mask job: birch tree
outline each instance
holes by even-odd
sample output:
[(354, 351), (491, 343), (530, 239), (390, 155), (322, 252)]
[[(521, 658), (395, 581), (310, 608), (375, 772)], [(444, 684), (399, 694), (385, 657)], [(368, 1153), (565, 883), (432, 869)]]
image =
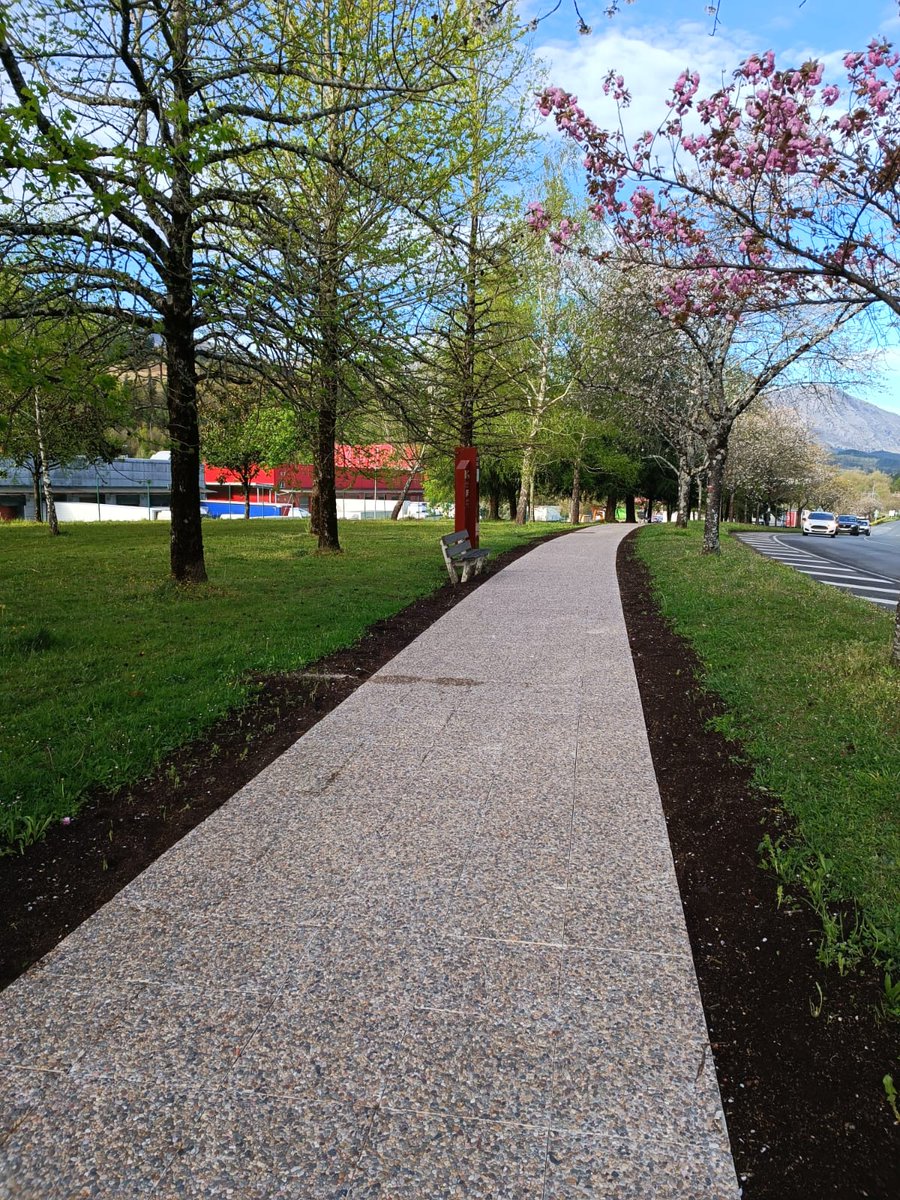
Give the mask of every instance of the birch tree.
[(114, 430), (126, 417), (127, 406), (121, 385), (110, 369), (112, 361), (126, 348), (109, 323), (73, 319), (10, 321), (0, 323), (0, 411), (6, 416), (0, 435), (0, 455), (29, 470), (32, 478), (36, 520), (46, 519), (51, 536), (60, 533), (50, 471), (79, 459), (91, 462), (110, 461), (122, 449)]

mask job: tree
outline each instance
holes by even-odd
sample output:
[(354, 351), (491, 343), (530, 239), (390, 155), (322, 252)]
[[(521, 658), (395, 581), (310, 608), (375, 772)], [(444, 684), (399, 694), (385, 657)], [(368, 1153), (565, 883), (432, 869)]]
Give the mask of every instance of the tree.
[(797, 361), (830, 338), (837, 328), (856, 314), (855, 305), (833, 314), (827, 310), (817, 310), (821, 322), (814, 324), (807, 311), (745, 311), (737, 321), (730, 313), (703, 315), (696, 311), (684, 315), (677, 327), (694, 352), (696, 385), (692, 403), (686, 410), (687, 430), (695, 435), (704, 448), (707, 489), (703, 553), (719, 553), (719, 527), (723, 498), (723, 485), (732, 431), (736, 421), (768, 387)]
[(548, 414), (553, 407), (562, 404), (572, 389), (575, 379), (564, 372), (566, 344), (569, 337), (576, 336), (575, 321), (577, 310), (566, 290), (565, 272), (559, 259), (549, 253), (543, 244), (535, 243), (527, 259), (530, 268), (525, 275), (530, 284), (527, 306), (530, 311), (529, 334), (512, 363), (514, 384), (521, 390), (526, 424), (520, 474), (520, 489), (516, 509), (516, 524), (523, 524), (533, 513), (533, 490), (539, 451), (539, 441)]
[(645, 455), (671, 472), (677, 481), (677, 522), (684, 527), (688, 522), (692, 484), (706, 468), (705, 450), (694, 428), (692, 412), (697, 397), (696, 364), (691, 348), (676, 326), (661, 315), (656, 298), (665, 290), (658, 269), (636, 268), (614, 259), (601, 272), (595, 300), (598, 335), (589, 368), (593, 387), (605, 395), (605, 415), (634, 430), (633, 442), (645, 444)]
[[(321, 43), (291, 41), (292, 7), (253, 1), (239, 7), (182, 0), (140, 6), (128, 0), (59, 0), (48, 23), (42, 0), (17, 0), (0, 14), (0, 60), (12, 97), (0, 112), (0, 167), (4, 171), (6, 203), (0, 215), (3, 256), (13, 269), (42, 282), (47, 312), (75, 297), (91, 311), (115, 315), (163, 336), (166, 351), (168, 427), (172, 467), (171, 571), (177, 581), (194, 582), (206, 579), (199, 506), (199, 432), (197, 408), (197, 349), (217, 324), (218, 283), (230, 259), (234, 227), (269, 209), (269, 196), (241, 170), (259, 154), (276, 148), (302, 171), (311, 154), (303, 130), (329, 112), (332, 104), (303, 109), (284, 103), (285, 89), (326, 86), (341, 80), (341, 65)], [(445, 37), (444, 22), (410, 0), (399, 15), (372, 0), (366, 11), (387, 32), (386, 51), (363, 82), (354, 81), (339, 106), (362, 112), (392, 96), (413, 97), (451, 78), (444, 61), (458, 30)], [(399, 78), (393, 67), (413, 43), (420, 71)]]
[[(436, 115), (452, 134), (445, 147), (444, 186), (435, 191), (429, 206), (428, 226), (436, 233), (433, 269), (439, 282), (429, 297), (430, 312), (424, 317), (420, 355), (433, 387), (429, 396), (429, 414), (436, 417), (435, 436), (445, 448), (482, 443), (482, 431), (514, 408), (521, 398), (512, 396), (501, 360), (524, 336), (515, 311), (521, 278), (519, 273), (522, 236), (518, 192), (529, 174), (529, 150), (537, 137), (528, 114), (528, 60), (519, 42), (521, 32), (512, 9), (497, 4), (493, 13), (482, 14), (455, 83), (442, 98), (446, 109)], [(416, 413), (409, 408), (406, 415), (415, 421)]]
[(826, 466), (825, 454), (792, 411), (783, 407), (770, 406), (762, 396), (735, 421), (730, 441), (724, 488), (730, 494), (732, 511), (736, 492), (740, 491), (746, 503), (773, 511), (783, 504), (796, 505), (798, 517), (817, 488), (821, 488)]
[[(372, 22), (368, 13), (338, 0), (298, 12), (295, 36), (305, 43), (319, 40), (340, 67), (340, 76), (293, 89), (292, 104), (299, 109), (319, 108), (321, 116), (306, 127), (310, 159), (299, 174), (292, 157), (277, 150), (245, 168), (273, 198), (272, 209), (260, 219), (255, 213), (242, 225), (231, 281), (234, 328), (238, 341), (251, 337), (264, 376), (295, 412), (311, 447), (314, 472), (311, 526), (322, 551), (339, 551), (335, 478), (335, 446), (341, 424), (378, 391), (404, 337), (410, 310), (420, 303), (419, 274), (414, 266), (424, 241), (423, 232), (400, 207), (398, 197), (424, 191), (424, 174), (404, 162), (413, 155), (410, 107), (399, 94), (359, 114), (353, 100), (383, 57), (391, 53), (390, 30)], [(401, 59), (395, 65), (399, 79), (416, 65)]]
[(123, 418), (125, 409), (121, 386), (108, 367), (120, 346), (108, 324), (71, 317), (67, 319), (0, 322), (0, 411), (4, 411), (6, 419), (0, 443), (0, 454), (11, 459), (17, 466), (27, 466), (32, 477), (37, 520), (45, 511), (50, 534), (59, 534), (50, 470), (78, 459), (109, 462), (121, 449), (112, 427)]
[[(637, 270), (640, 283), (657, 287), (654, 305), (659, 315), (667, 319), (686, 349), (691, 401), (674, 412), (685, 436), (693, 435), (702, 445), (708, 493), (702, 553), (718, 553), (722, 486), (730, 433), (736, 418), (776, 379), (816, 347), (820, 347), (870, 302), (856, 299), (840, 304), (816, 287), (788, 301), (780, 284), (761, 273), (725, 277), (719, 268), (694, 262), (691, 271), (681, 271), (692, 244), (682, 224), (659, 222), (642, 229), (641, 238), (628, 238), (619, 260), (623, 269)], [(727, 244), (733, 231), (730, 219), (713, 210), (701, 215), (709, 258), (719, 244)], [(531, 220), (533, 229), (549, 229), (551, 220), (543, 209), (536, 205)], [(550, 234), (558, 246), (570, 240), (569, 230), (563, 227)], [(648, 193), (637, 199), (638, 210), (653, 202)]]
[[(563, 89), (548, 89), (541, 98), (541, 110), (583, 146), (595, 216), (610, 220), (623, 237), (635, 241), (658, 228), (676, 231), (685, 248), (684, 271), (719, 270), (722, 286), (764, 274), (792, 293), (818, 280), (821, 295), (882, 304), (893, 319), (900, 315), (900, 70), (900, 54), (885, 40), (873, 39), (866, 50), (848, 53), (844, 58), (845, 84), (826, 82), (824, 63), (813, 61), (778, 70), (773, 52), (748, 57), (730, 83), (701, 98), (698, 73), (685, 70), (673, 86), (669, 118), (631, 147), (622, 134), (598, 129)], [(736, 234), (730, 243), (710, 249), (703, 224), (695, 214), (698, 199), (707, 208), (727, 213)], [(621, 105), (630, 99), (623, 79), (612, 71), (605, 84)], [(891, 658), (900, 667), (900, 606), (898, 602)], [(689, 132), (685, 119), (696, 112), (702, 132)]]
[(297, 430), (292, 411), (273, 403), (271, 396), (259, 396), (257, 388), (226, 387), (217, 389), (219, 394), (208, 395), (210, 389), (204, 389), (201, 407), (201, 438), (205, 461), (237, 476), (243, 489), (246, 519), (250, 518), (250, 486), (261, 470), (288, 462), (294, 457), (298, 446)]

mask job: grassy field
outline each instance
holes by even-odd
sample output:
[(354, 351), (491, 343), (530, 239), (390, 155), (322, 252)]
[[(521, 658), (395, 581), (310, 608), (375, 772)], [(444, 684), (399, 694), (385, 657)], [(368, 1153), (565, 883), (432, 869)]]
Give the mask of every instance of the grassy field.
[[(796, 821), (797, 841), (764, 848), (765, 860), (779, 875), (784, 890), (800, 881), (822, 917), (825, 933), (821, 956), (845, 970), (862, 952), (873, 952), (897, 982), (900, 968), (900, 674), (887, 664), (893, 613), (816, 582), (758, 555), (726, 535), (720, 558), (699, 556), (702, 529), (677, 530), (653, 525), (640, 533), (637, 550), (652, 572), (657, 595), (676, 629), (691, 641), (704, 663), (706, 684), (724, 698), (729, 714), (718, 724), (724, 734), (740, 740), (754, 764), (758, 783), (776, 795)], [(900, 1015), (900, 986), (893, 1006)]]
[[(209, 522), (204, 527), (210, 583), (190, 591), (168, 583), (168, 526), (162, 523), (72, 524), (55, 540), (41, 526), (0, 524), (0, 660), (3, 664), (0, 730), (0, 851), (35, 840), (49, 822), (74, 812), (85, 793), (96, 785), (115, 786), (141, 778), (168, 751), (184, 743), (248, 696), (247, 674), (293, 670), (354, 642), (371, 623), (395, 612), (447, 581), (437, 539), (452, 528), (450, 522), (341, 523), (342, 556), (318, 556), (303, 522), (258, 520)], [(552, 530), (546, 525), (482, 524), (482, 544), (497, 552)]]

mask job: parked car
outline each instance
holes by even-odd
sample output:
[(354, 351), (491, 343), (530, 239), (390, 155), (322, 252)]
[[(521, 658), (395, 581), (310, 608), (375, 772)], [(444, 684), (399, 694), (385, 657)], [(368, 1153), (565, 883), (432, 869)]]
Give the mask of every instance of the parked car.
[(867, 536), (870, 536), (871, 528), (869, 519), (864, 518), (858, 518), (859, 534)]
[(837, 520), (837, 533), (848, 533), (854, 536), (859, 535), (859, 522), (857, 517), (852, 515), (840, 514)]
[(812, 511), (803, 518), (802, 525), (802, 536), (821, 533), (831, 537), (837, 537), (837, 518), (834, 513), (822, 511)]

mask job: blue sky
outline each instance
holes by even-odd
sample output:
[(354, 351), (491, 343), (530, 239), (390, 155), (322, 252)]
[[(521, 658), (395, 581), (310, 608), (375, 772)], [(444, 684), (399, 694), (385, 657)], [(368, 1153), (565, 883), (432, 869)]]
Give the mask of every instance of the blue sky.
[[(712, 89), (750, 53), (773, 49), (779, 58), (798, 62), (817, 57), (839, 76), (844, 52), (864, 47), (873, 36), (884, 36), (900, 45), (900, 19), (897, 0), (720, 0), (718, 25), (713, 37), (714, 20), (706, 8), (716, 0), (636, 0), (612, 18), (605, 17), (606, 0), (579, 0), (579, 8), (587, 24), (593, 27), (592, 36), (579, 36), (573, 0), (563, 0), (557, 12), (541, 22), (533, 40), (536, 52), (545, 65), (549, 81), (574, 92), (585, 110), (602, 125), (616, 121), (615, 108), (602, 94), (602, 78), (613, 67), (624, 75), (633, 97), (628, 119), (630, 132), (656, 127), (665, 112), (664, 101), (672, 84), (685, 66), (701, 72), (701, 92)], [(860, 380), (847, 390), (886, 409), (900, 413), (900, 328), (892, 330), (877, 374), (864, 367)], [(519, 9), (527, 17), (543, 15), (551, 9), (555, 0), (544, 3), (526, 0)]]

